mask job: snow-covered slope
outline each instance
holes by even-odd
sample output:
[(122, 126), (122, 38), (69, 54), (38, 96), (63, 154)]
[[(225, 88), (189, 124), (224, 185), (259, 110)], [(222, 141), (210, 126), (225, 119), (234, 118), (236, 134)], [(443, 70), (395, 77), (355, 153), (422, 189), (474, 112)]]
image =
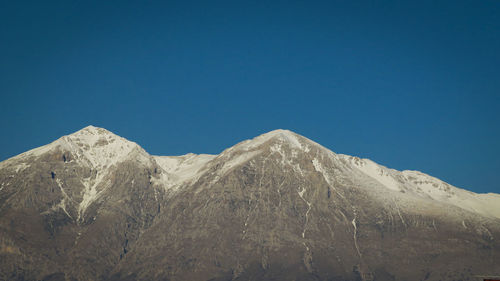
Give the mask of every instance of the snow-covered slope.
[(339, 154), (337, 155), (352, 165), (353, 169), (356, 169), (373, 179), (383, 187), (393, 191), (403, 192), (409, 196), (415, 196), (448, 204), (485, 216), (490, 217), (500, 218), (500, 194), (478, 194), (462, 189), (453, 186), (434, 177), (418, 171), (399, 171), (385, 167), (370, 160), (346, 155)]
[(78, 204), (78, 220), (82, 219), (87, 208), (106, 190), (109, 185), (107, 178), (111, 170), (118, 164), (127, 160), (131, 160), (139, 163), (148, 164), (150, 156), (137, 144), (120, 137), (105, 129), (92, 126), (88, 126), (70, 135), (64, 136), (49, 144), (31, 150), (0, 163), (0, 168), (12, 169), (17, 173), (29, 168), (32, 162), (47, 155), (57, 155), (61, 154), (61, 161), (70, 164), (75, 164), (80, 167), (89, 167), (93, 172), (87, 177), (81, 178), (81, 184), (85, 187), (82, 191), (82, 199)]
[(62, 137), (51, 143), (28, 151), (5, 161), (1, 163), (0, 168), (6, 166), (16, 163), (23, 163), (31, 158), (40, 156), (44, 154), (58, 149), (62, 151), (66, 151), (72, 154), (72, 158), (68, 157), (67, 161), (77, 161), (84, 165), (100, 170), (105, 169), (125, 160), (130, 156), (132, 152), (137, 152), (138, 155), (143, 157), (137, 157), (137, 161), (147, 161), (147, 153), (135, 143), (118, 136), (105, 129), (92, 126), (88, 126), (72, 134)]
[(243, 141), (220, 154), (217, 158), (222, 158), (226, 155), (221, 172), (222, 174), (233, 168), (243, 164), (263, 152), (266, 147), (266, 143), (272, 143), (270, 147), (271, 152), (281, 154), (281, 165), (288, 166), (294, 170), (301, 171), (301, 166), (296, 164), (290, 166), (292, 158), (297, 157), (301, 154), (311, 154), (314, 148), (315, 157), (311, 160), (316, 170), (324, 175), (326, 181), (333, 185), (334, 172), (331, 165), (322, 165), (320, 159), (327, 159), (334, 166), (343, 167), (344, 172), (351, 172), (349, 177), (356, 178), (355, 182), (362, 182), (375, 188), (380, 188), (397, 193), (400, 197), (403, 192), (406, 197), (432, 200), (445, 204), (455, 206), (482, 216), (500, 218), (500, 194), (479, 194), (455, 187), (429, 175), (416, 171), (398, 171), (378, 164), (371, 160), (342, 154), (337, 154), (313, 141), (288, 130), (279, 129), (269, 132), (250, 140)]
[(44, 280), (66, 278), (78, 280), (206, 280), (212, 278), (270, 280), (414, 280), (464, 280), (477, 273), (498, 272), (500, 225), (500, 194), (478, 194), (454, 187), (438, 179), (417, 171), (399, 171), (382, 166), (370, 160), (336, 153), (306, 138), (287, 130), (276, 130), (237, 144), (216, 155), (151, 156), (138, 145), (103, 129), (90, 126), (44, 146), (24, 153), (0, 163), (0, 279)]
[(163, 186), (169, 189), (178, 187), (182, 184), (193, 182), (206, 170), (206, 164), (217, 156), (216, 155), (202, 154), (198, 155), (191, 153), (180, 156), (153, 156), (157, 164), (160, 166), (163, 171), (161, 174), (159, 179), (153, 179), (156, 184)]
[(83, 199), (79, 204), (79, 217), (85, 210), (105, 189), (106, 178), (111, 168), (126, 160), (131, 160), (147, 165), (155, 162), (162, 170), (159, 175), (150, 179), (156, 184), (170, 190), (175, 190), (182, 186), (196, 182), (213, 165), (218, 164), (217, 177), (221, 177), (229, 171), (243, 164), (267, 150), (280, 156), (280, 163), (284, 169), (290, 168), (301, 172), (301, 166), (296, 163), (292, 165), (291, 159), (314, 153), (310, 160), (316, 171), (322, 173), (329, 184), (333, 185), (333, 174), (332, 165), (323, 164), (319, 159), (326, 159), (334, 165), (343, 167), (343, 172), (351, 172), (349, 176), (374, 188), (380, 188), (393, 192), (404, 193), (410, 198), (417, 197), (452, 205), (483, 216), (500, 218), (500, 194), (478, 194), (455, 187), (429, 175), (416, 171), (399, 171), (382, 166), (370, 160), (336, 153), (308, 139), (288, 130), (275, 130), (249, 140), (243, 141), (217, 155), (202, 154), (198, 155), (192, 153), (181, 156), (151, 156), (138, 145), (101, 128), (89, 126), (70, 135), (65, 136), (47, 145), (31, 150), (0, 163), (0, 169), (9, 169), (14, 173), (18, 173), (28, 168), (33, 159), (52, 151), (58, 150), (70, 152), (69, 162), (76, 161), (80, 165), (92, 168), (98, 172), (90, 177), (82, 179), (82, 184), (86, 187), (83, 191)]
[(105, 169), (125, 160), (133, 155), (135, 160), (145, 163), (148, 161), (149, 155), (139, 146), (135, 143), (118, 136), (102, 128), (98, 128), (91, 126), (89, 126), (75, 133), (60, 139), (61, 145), (64, 146), (76, 154), (76, 159), (85, 159), (91, 167), (98, 169)]

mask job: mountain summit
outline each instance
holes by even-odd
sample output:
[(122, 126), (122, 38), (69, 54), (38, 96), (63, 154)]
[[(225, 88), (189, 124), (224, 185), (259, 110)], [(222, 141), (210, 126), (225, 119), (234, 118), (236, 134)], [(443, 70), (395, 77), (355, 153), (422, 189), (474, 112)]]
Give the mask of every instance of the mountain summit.
[(398, 171), (379, 165), (371, 160), (335, 153), (309, 139), (287, 130), (276, 130), (237, 144), (216, 155), (151, 156), (138, 145), (101, 128), (91, 126), (0, 163), (0, 280), (472, 280), (473, 276), (499, 274), (500, 194), (478, 194), (454, 187), (438, 179), (416, 171)]

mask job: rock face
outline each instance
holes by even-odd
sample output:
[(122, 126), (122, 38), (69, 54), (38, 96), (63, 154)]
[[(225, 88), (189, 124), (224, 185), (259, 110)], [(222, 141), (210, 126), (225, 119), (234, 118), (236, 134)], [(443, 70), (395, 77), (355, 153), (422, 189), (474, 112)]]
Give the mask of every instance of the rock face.
[(365, 159), (337, 154), (308, 139), (286, 130), (277, 130), (238, 144), (217, 155), (151, 156), (137, 145), (100, 128), (90, 126), (45, 146), (27, 152), (0, 163), (0, 280), (477, 280), (474, 275), (500, 275), (500, 194), (477, 194), (454, 187), (421, 172), (392, 170)]

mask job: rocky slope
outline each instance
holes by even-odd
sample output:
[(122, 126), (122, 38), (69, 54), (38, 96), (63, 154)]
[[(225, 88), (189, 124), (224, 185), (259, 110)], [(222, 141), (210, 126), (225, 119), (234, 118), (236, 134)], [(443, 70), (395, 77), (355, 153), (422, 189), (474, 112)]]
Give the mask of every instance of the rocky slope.
[(27, 152), (0, 163), (0, 280), (474, 280), (476, 274), (500, 274), (500, 194), (477, 194), (451, 186), (435, 178), (416, 171), (398, 171), (386, 168), (369, 160), (335, 153), (308, 139), (286, 130), (277, 130), (238, 144), (217, 155), (151, 156), (137, 145), (100, 128), (90, 126), (45, 146)]

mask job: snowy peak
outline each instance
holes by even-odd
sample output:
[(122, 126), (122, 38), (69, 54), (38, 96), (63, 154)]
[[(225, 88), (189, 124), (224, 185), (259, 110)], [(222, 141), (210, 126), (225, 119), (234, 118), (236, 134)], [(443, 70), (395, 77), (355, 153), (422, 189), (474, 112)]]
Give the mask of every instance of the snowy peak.
[(219, 175), (223, 175), (260, 155), (277, 153), (283, 158), (283, 162), (290, 162), (284, 160), (293, 154), (297, 158), (298, 151), (309, 152), (311, 141), (306, 138), (288, 130), (277, 129), (248, 140), (243, 141), (225, 150), (220, 154), (216, 158), (214, 161), (220, 164)]
[(278, 129), (261, 135), (251, 140), (250, 143), (251, 146), (258, 146), (262, 144), (271, 140), (276, 141), (280, 143), (284, 143), (288, 144), (291, 148), (295, 148), (302, 149), (304, 144), (307, 140), (306, 138), (295, 133), (291, 131), (282, 129)]
[(264, 158), (268, 159), (271, 154), (278, 155), (277, 161), (284, 165), (283, 169), (292, 169), (301, 173), (305, 167), (299, 163), (307, 159), (311, 160), (315, 171), (322, 173), (329, 184), (333, 184), (335, 175), (334, 169), (339, 168), (348, 177), (363, 185), (367, 185), (379, 190), (384, 194), (391, 193), (395, 196), (405, 196), (410, 200), (422, 198), (450, 205), (487, 217), (500, 218), (500, 197), (489, 194), (477, 194), (454, 186), (421, 172), (415, 171), (400, 171), (383, 166), (371, 160), (342, 154), (337, 154), (315, 142), (307, 138), (288, 130), (277, 129), (249, 140), (243, 141), (221, 153), (217, 158), (222, 165), (220, 171), (221, 175), (244, 164), (260, 155), (265, 154)]
[(79, 138), (87, 140), (89, 142), (94, 141), (100, 137), (105, 137), (118, 138), (120, 137), (111, 132), (103, 128), (97, 127), (90, 125), (88, 126), (83, 128), (65, 137), (75, 138)]
[[(306, 279), (379, 280), (468, 279), (473, 274), (490, 274), (490, 270), (498, 268), (500, 227), (500, 195), (482, 195), (458, 189), (422, 173), (389, 169), (370, 160), (335, 153), (308, 139), (287, 130), (276, 130), (240, 143), (217, 155), (189, 154), (178, 156), (150, 156), (136, 144), (101, 128), (89, 126), (52, 143), (0, 164), (0, 256), (5, 256), (0, 264), (0, 280), (21, 279), (40, 280), (57, 279), (106, 280), (110, 279), (173, 280), (242, 279), (275, 280)], [(10, 160), (8, 169), (1, 166)], [(228, 256), (231, 251), (239, 255)]]
[[(140, 146), (105, 129), (92, 126), (88, 126), (76, 132), (58, 139), (49, 144), (33, 149), (2, 162), (1, 161), (0, 167), (10, 166), (14, 168), (21, 165), (29, 165), (33, 160), (33, 158), (37, 158), (47, 154), (59, 153), (63, 153), (64, 161), (67, 162), (76, 161), (82, 164), (99, 170), (108, 168), (116, 164), (132, 157), (139, 162), (145, 163), (149, 156)], [(68, 152), (67, 156), (64, 152)]]
[(128, 158), (134, 152), (140, 161), (148, 157), (147, 153), (137, 144), (120, 137), (105, 129), (92, 126), (88, 126), (72, 134), (65, 136), (58, 140), (60, 146), (68, 150), (75, 155), (77, 159), (85, 159), (91, 167), (98, 168), (107, 168)]
[[(43, 155), (63, 157), (65, 162), (75, 161), (78, 165), (89, 167), (99, 172), (99, 178), (86, 179), (88, 194), (92, 194), (93, 191), (114, 165), (129, 160), (147, 165), (158, 165), (163, 172), (152, 180), (167, 188), (177, 187), (194, 182), (209, 170), (216, 170), (215, 179), (223, 176), (229, 172), (261, 156), (264, 162), (274, 161), (280, 165), (283, 170), (291, 169), (301, 173), (310, 169), (323, 174), (327, 182), (333, 183), (340, 171), (345, 178), (349, 178), (358, 183), (382, 191), (388, 191), (394, 194), (404, 194), (410, 198), (423, 198), (456, 206), (466, 210), (486, 216), (500, 218), (500, 195), (490, 194), (478, 194), (454, 187), (438, 179), (417, 171), (399, 171), (385, 167), (367, 159), (335, 153), (311, 140), (288, 130), (278, 129), (239, 143), (225, 150), (218, 155), (192, 154), (181, 156), (151, 156), (138, 145), (102, 128), (89, 126), (61, 138), (47, 145), (31, 150), (0, 163), (0, 168), (6, 168), (16, 174), (25, 170), (32, 164), (34, 159)], [(312, 165), (304, 164), (308, 162)]]
[(308, 146), (313, 142), (306, 138), (291, 131), (282, 129), (277, 129), (263, 134), (252, 139), (243, 141), (225, 151), (253, 151), (261, 149), (265, 145), (271, 145), (278, 144), (281, 146), (286, 146), (292, 149), (299, 149), (303, 150), (308, 151)]
[(96, 127), (92, 126), (88, 126), (80, 130), (69, 135), (62, 137), (61, 140), (68, 142), (72, 142), (76, 144), (81, 146), (92, 147), (97, 147), (110, 145), (115, 142), (122, 144), (129, 143), (137, 145), (103, 128)]

